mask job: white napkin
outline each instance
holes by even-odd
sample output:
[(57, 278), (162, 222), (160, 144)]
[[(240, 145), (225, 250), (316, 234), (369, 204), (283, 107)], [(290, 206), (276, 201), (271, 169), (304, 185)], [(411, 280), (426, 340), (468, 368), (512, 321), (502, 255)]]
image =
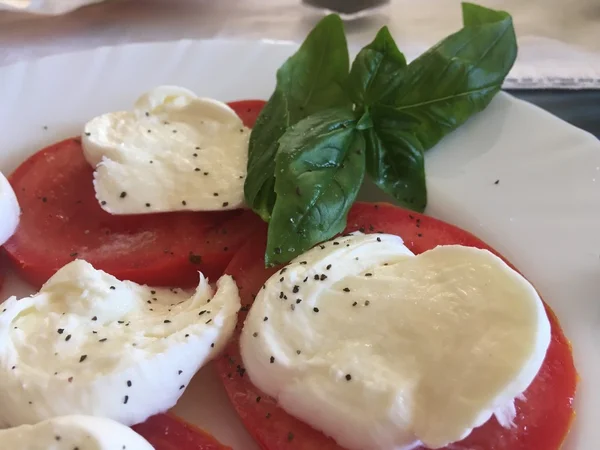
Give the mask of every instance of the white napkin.
[(105, 0), (0, 0), (0, 10), (6, 10), (18, 12), (25, 12), (49, 15), (57, 15), (66, 13), (87, 5), (100, 2)]

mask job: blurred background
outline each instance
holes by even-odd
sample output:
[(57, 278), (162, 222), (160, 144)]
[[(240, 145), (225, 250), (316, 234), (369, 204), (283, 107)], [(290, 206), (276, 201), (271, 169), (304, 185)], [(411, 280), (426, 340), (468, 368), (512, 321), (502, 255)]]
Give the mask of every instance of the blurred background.
[[(185, 39), (215, 39), (227, 38), (301, 41), (324, 12), (319, 6), (339, 9), (348, 14), (346, 25), (350, 45), (358, 46), (370, 40), (377, 29), (384, 24), (389, 26), (399, 46), (409, 59), (415, 56), (444, 36), (461, 27), (460, 1), (455, 0), (42, 0), (0, 0), (0, 66), (31, 58), (106, 45)], [(479, 4), (509, 11), (513, 16), (520, 43), (519, 58), (506, 84), (506, 88), (581, 127), (600, 136), (600, 0), (478, 0)]]

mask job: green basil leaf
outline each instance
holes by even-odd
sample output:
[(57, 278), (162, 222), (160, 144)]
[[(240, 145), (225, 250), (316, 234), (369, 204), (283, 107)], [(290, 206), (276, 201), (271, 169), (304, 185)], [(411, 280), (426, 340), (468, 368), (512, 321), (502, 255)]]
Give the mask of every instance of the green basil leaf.
[(279, 145), (278, 141), (288, 127), (316, 112), (339, 106), (351, 107), (351, 102), (344, 88), (349, 69), (349, 60), (347, 44), (341, 19), (336, 15), (329, 15), (320, 21), (307, 37), (300, 49), (285, 62), (277, 72), (277, 87), (257, 120), (250, 137), (249, 149), (248, 173), (245, 185), (245, 196), (247, 204), (265, 220), (269, 220), (276, 198), (274, 187), (275, 160)]
[(375, 183), (404, 206), (419, 211), (425, 209), (427, 198), (423, 160), (423, 153), (435, 145), (446, 135), (460, 126), (474, 114), (483, 110), (497, 93), (516, 58), (517, 46), (511, 16), (505, 13), (470, 4), (463, 4), (464, 28), (443, 40), (408, 65), (403, 75), (402, 84), (395, 90), (393, 105), (373, 105), (370, 111), (373, 128), (367, 132), (367, 171)]
[(367, 150), (366, 161), (367, 172), (375, 184), (384, 191), (392, 196), (404, 207), (418, 211), (423, 211), (427, 203), (427, 195), (425, 179), (424, 152), (422, 144), (414, 132), (414, 127), (420, 123), (410, 115), (391, 107), (382, 105), (374, 105), (371, 111), (373, 127), (365, 132), (365, 137)]
[(356, 130), (353, 111), (345, 108), (336, 108), (316, 113), (308, 117), (289, 129), (280, 139), (280, 147), (276, 159), (276, 176), (275, 189), (277, 196), (269, 226), (267, 248), (265, 259), (267, 265), (277, 265), (288, 261), (317, 244), (334, 236), (345, 228), (347, 214), (357, 195), (364, 178), (365, 166), (364, 140), (360, 132)]
[(373, 126), (372, 118), (369, 110), (368, 107), (359, 119), (355, 127), (359, 130), (366, 130), (372, 128)]
[(396, 45), (387, 27), (382, 27), (374, 40), (360, 51), (353, 62), (348, 81), (349, 91), (353, 101), (360, 107), (368, 106), (380, 102), (385, 102), (401, 83), (406, 65), (405, 58)]
[(423, 146), (423, 150), (428, 150), (446, 135), (460, 126), (474, 114), (486, 108), (492, 99), (500, 90), (503, 82), (514, 62), (517, 54), (517, 44), (511, 16), (507, 13), (493, 10), (464, 2), (463, 7), (464, 28), (443, 40), (409, 64), (402, 84), (395, 94), (394, 106), (414, 119), (414, 131)]

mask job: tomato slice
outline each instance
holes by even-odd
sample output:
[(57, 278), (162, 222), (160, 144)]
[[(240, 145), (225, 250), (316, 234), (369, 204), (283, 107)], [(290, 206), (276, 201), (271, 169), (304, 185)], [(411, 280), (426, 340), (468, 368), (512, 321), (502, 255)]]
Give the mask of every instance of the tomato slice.
[[(448, 446), (445, 450), (557, 450), (567, 434), (574, 414), (572, 405), (577, 382), (577, 374), (574, 366), (570, 344), (563, 334), (557, 319), (548, 306), (546, 306), (552, 329), (552, 337), (545, 361), (536, 378), (524, 394), (526, 401), (516, 401), (517, 415), (514, 429), (503, 429), (494, 418), (475, 430), (465, 440)], [(251, 434), (264, 450), (278, 450), (282, 448), (293, 450), (342, 450), (333, 440), (291, 416), (277, 406), (276, 402), (256, 389), (245, 374), (239, 352), (239, 333), (230, 344), (224, 354), (217, 362), (217, 368), (233, 405)], [(359, 230), (368, 233), (381, 231), (402, 236), (409, 249), (418, 254), (442, 244), (458, 244), (493, 250), (483, 242), (471, 234), (447, 223), (386, 204), (356, 203), (350, 211), (346, 232)], [(226, 272), (234, 276), (240, 288), (245, 311), (251, 304), (254, 296), (265, 282), (277, 269), (265, 269), (263, 262), (266, 237), (255, 235), (250, 241), (233, 259)], [(239, 318), (238, 334), (245, 317), (243, 312)]]
[[(249, 210), (218, 212), (189, 212), (123, 216), (113, 216), (102, 210), (96, 201), (92, 182), (93, 170), (84, 159), (80, 139), (74, 138), (57, 143), (38, 152), (22, 164), (9, 178), (23, 211), (18, 231), (5, 245), (5, 249), (21, 276), (36, 287), (40, 286), (60, 268), (75, 258), (85, 259), (97, 268), (112, 274), (118, 278), (156, 286), (172, 286), (189, 287), (198, 283), (198, 270), (213, 280), (220, 276), (238, 247), (263, 223)], [(232, 106), (242, 113), (247, 123), (257, 115), (256, 108), (260, 108), (264, 102), (238, 102)]]
[(214, 437), (200, 429), (184, 421), (171, 413), (155, 415), (144, 422), (144, 423), (133, 426), (132, 429), (142, 436), (157, 450), (231, 450), (230, 448), (219, 443)]
[(243, 122), (245, 126), (252, 128), (256, 121), (266, 102), (262, 100), (242, 100), (238, 101), (230, 102), (227, 104), (236, 112)]

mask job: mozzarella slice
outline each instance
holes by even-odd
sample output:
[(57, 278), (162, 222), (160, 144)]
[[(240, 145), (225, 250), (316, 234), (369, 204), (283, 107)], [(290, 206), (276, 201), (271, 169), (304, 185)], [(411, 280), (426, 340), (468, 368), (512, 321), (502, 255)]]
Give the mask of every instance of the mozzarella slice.
[(417, 256), (413, 255), (397, 236), (355, 234), (330, 241), (309, 251), (270, 278), (258, 295), (247, 317), (241, 337), (241, 353), (247, 373), (258, 388), (277, 399), (283, 409), (331, 437), (347, 449), (408, 450), (420, 445), (438, 448), (463, 439), (494, 414), (508, 427), (515, 416), (514, 399), (525, 391), (541, 368), (550, 340), (550, 326), (542, 301), (530, 283), (489, 251), (460, 246), (441, 246)]
[(86, 124), (82, 138), (83, 151), (87, 161), (95, 168), (94, 183), (97, 198), (102, 208), (113, 214), (138, 214), (175, 211), (209, 211), (234, 209), (243, 206), (243, 190), (246, 173), (248, 143), (250, 131), (229, 106), (216, 100), (198, 97), (187, 89), (171, 86), (160, 86), (141, 96), (137, 101), (133, 110), (109, 113), (95, 118)]
[(0, 315), (0, 424), (11, 426), (34, 423), (61, 415), (79, 414), (105, 417), (127, 425), (133, 425), (172, 407), (184, 391), (193, 375), (223, 347), (233, 332), (240, 303), (237, 287), (230, 276), (220, 278), (215, 293), (204, 277), (200, 276), (200, 283), (193, 297), (178, 290), (151, 288), (126, 281), (122, 282), (79, 259), (60, 269), (35, 296), (17, 300), (14, 296), (5, 302)]
[(10, 429), (0, 431), (0, 441), (4, 450), (121, 450), (150, 450), (154, 449), (145, 439), (126, 426), (105, 418), (73, 415), (54, 418), (34, 425), (25, 425)]
[(15, 232), (19, 222), (20, 212), (20, 208), (15, 194), (11, 186), (5, 177), (0, 171), (0, 245), (3, 245)]

